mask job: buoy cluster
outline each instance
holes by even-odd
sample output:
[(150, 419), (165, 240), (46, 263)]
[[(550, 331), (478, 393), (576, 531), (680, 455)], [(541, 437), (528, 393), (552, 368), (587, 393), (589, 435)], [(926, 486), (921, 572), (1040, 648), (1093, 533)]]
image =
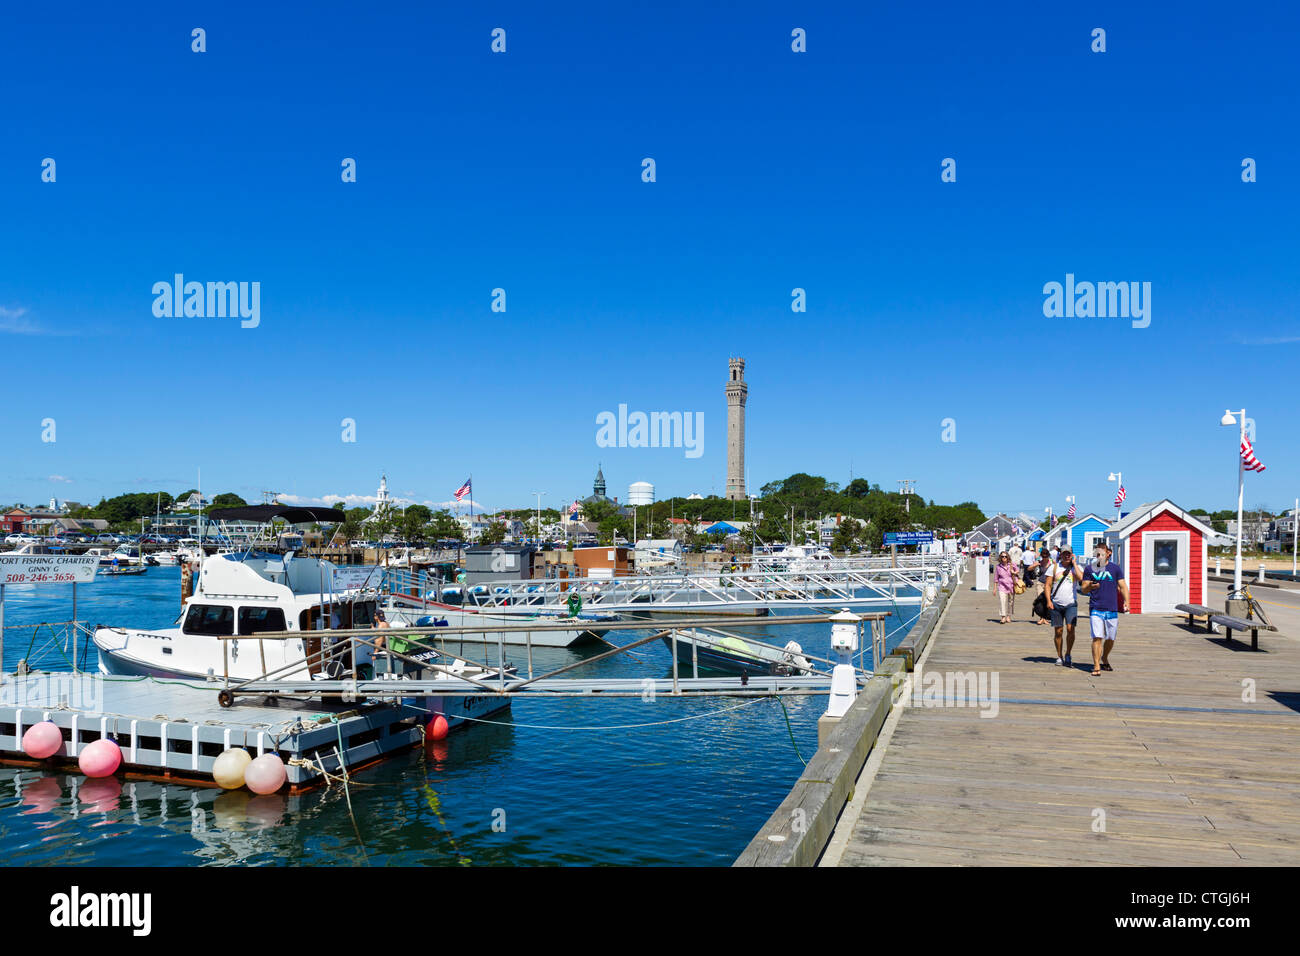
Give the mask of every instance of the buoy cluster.
[[(232, 748), (223, 752), (215, 759), (212, 772), (215, 782), (224, 789), (232, 790), (244, 787), (259, 795), (276, 793), (287, 781), (287, 770), (281, 757), (273, 753), (265, 753), (255, 759), (243, 748)], [(80, 771), (88, 778), (104, 778), (114, 775), (122, 764), (122, 750), (116, 742), (108, 738), (100, 738), (84, 746), (77, 758)], [(35, 724), (25, 731), (22, 740), (24, 754), (33, 759), (45, 760), (61, 752), (64, 746), (62, 731), (54, 722), (46, 720)]]
[(255, 759), (243, 748), (233, 748), (225, 751), (216, 758), (213, 765), (213, 776), (218, 785), (227, 790), (233, 790), (246, 787), (254, 793), (261, 795), (276, 793), (287, 781), (287, 773), (284, 761), (275, 753), (265, 753)]

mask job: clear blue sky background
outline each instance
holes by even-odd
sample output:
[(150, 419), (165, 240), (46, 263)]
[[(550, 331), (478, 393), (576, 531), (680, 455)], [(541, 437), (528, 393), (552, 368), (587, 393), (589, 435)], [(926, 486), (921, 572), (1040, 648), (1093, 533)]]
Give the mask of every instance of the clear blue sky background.
[[(185, 490), (202, 467), (205, 492), (275, 490), (304, 499), (372, 494), (382, 470), (400, 496), (441, 503), (470, 472), (484, 506), (556, 505), (589, 492), (598, 461), (620, 499), (630, 481), (651, 480), (659, 495), (724, 492), (726, 357), (748, 360), (750, 488), (798, 470), (881, 483), (912, 477), (925, 498), (1036, 512), (1075, 493), (1082, 509), (1107, 512), (1121, 468), (1133, 502), (1168, 496), (1187, 507), (1235, 505), (1235, 434), (1217, 424), (1225, 407), (1248, 407), (1266, 473), (1248, 478), (1247, 503), (1286, 507), (1300, 490), (1295, 422), (1299, 284), (1297, 11), (1293, 4), (716, 4), (316, 4), (8, 5), (0, 18), (0, 346), (5, 354), (0, 501), (83, 500), (139, 489)], [(262, 282), (261, 327), (244, 331), (234, 319), (154, 318), (150, 286), (179, 272), (191, 279)], [(1152, 325), (1140, 330), (1121, 319), (1044, 319), (1042, 285), (1065, 277), (1153, 283)], [(704, 451), (597, 448), (595, 416), (618, 408), (704, 412)], [(940, 159), (957, 158), (958, 183), (940, 183)], [(508, 53), (489, 52), (491, 28), (507, 29)], [(340, 182), (342, 157), (358, 159), (358, 183)], [(208, 53), (190, 52), (192, 27), (207, 29)], [(807, 29), (808, 53), (790, 52), (792, 28)], [(792, 288), (807, 289), (808, 313), (790, 312)], [(1106, 28), (1108, 52), (1090, 52), (1090, 30)], [(1257, 159), (1259, 182), (1242, 184), (1240, 162)], [(39, 181), (45, 156), (57, 159), (58, 183)], [(506, 288), (508, 312), (490, 312), (490, 291)], [(340, 442), (342, 418), (357, 420), (357, 443)], [(41, 443), (41, 419), (57, 420), (57, 442)], [(657, 160), (658, 182), (640, 182), (645, 156)], [(956, 419), (957, 442), (941, 442), (941, 420)]]

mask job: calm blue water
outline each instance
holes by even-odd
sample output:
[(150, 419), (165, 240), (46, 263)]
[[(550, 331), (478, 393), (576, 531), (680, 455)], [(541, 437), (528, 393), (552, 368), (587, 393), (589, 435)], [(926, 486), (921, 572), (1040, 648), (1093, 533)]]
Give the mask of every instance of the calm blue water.
[[(784, 797), (802, 769), (794, 744), (806, 760), (816, 749), (816, 720), (825, 708), (825, 696), (785, 699), (794, 743), (779, 701), (714, 698), (674, 700), (660, 696), (653, 704), (634, 699), (518, 701), (494, 723), (455, 732), (446, 742), (403, 754), (353, 776), (351, 809), (339, 788), (288, 798), (119, 779), (91, 781), (77, 775), (0, 767), (0, 854), (11, 864), (55, 864), (175, 866), (197, 864), (493, 865), (532, 864), (729, 865)], [(179, 610), (179, 569), (155, 568), (135, 579), (100, 579), (78, 588), (78, 619), (93, 623), (154, 627), (172, 624)], [(6, 589), (5, 671), (26, 655), (45, 669), (68, 670), (70, 650), (50, 646), (47, 634), (36, 637), (22, 624), (70, 619), (70, 587)], [(670, 654), (660, 641), (580, 670), (577, 675), (662, 677), (671, 674)], [(828, 657), (829, 625), (746, 628), (773, 644), (797, 639), (809, 653)], [(602, 652), (593, 649), (533, 651), (537, 672)], [(890, 647), (903, 636), (916, 608), (906, 606), (890, 623)], [(623, 631), (610, 636), (627, 644), (648, 632)], [(696, 719), (639, 728), (601, 729), (684, 718)], [(526, 656), (512, 653), (512, 659), (526, 669)]]

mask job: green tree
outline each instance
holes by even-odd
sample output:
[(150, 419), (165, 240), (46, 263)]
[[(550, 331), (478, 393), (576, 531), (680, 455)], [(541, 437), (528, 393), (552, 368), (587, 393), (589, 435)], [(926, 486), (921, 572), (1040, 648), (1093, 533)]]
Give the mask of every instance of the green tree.
[(411, 542), (421, 542), (427, 539), (427, 526), (432, 517), (432, 512), (428, 507), (418, 504), (413, 504), (406, 507), (402, 513), (400, 521), (400, 532), (404, 540)]
[(832, 539), (830, 547), (835, 551), (853, 551), (866, 544), (866, 526), (852, 517), (847, 517), (841, 521)]
[(486, 545), (499, 544), (505, 541), (507, 528), (503, 522), (497, 521), (488, 524), (484, 529), (480, 535), (478, 543)]
[(220, 508), (243, 507), (248, 505), (247, 501), (237, 494), (229, 492), (224, 492), (213, 497), (208, 507), (204, 509), (204, 513), (208, 513), (215, 508)]
[(867, 480), (859, 478), (852, 480), (845, 489), (845, 493), (848, 497), (858, 499), (866, 498), (871, 493), (871, 485)]
[(445, 508), (433, 513), (429, 522), (427, 535), (436, 540), (460, 540), (463, 536), (463, 529), (453, 516)]

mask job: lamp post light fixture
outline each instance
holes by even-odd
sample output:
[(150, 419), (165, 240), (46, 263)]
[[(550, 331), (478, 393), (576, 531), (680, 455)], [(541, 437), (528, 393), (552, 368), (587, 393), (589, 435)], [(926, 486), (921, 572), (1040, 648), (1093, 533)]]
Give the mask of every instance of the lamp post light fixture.
[(1231, 411), (1226, 410), (1220, 421), (1221, 425), (1227, 427), (1239, 424), (1238, 468), (1238, 509), (1236, 551), (1234, 573), (1234, 590), (1240, 591), (1242, 584), (1243, 509), (1244, 499), (1244, 459), (1240, 452), (1241, 443), (1245, 441), (1246, 429), (1246, 415), (1244, 407), (1236, 414), (1240, 416), (1240, 423)]
[[(1123, 488), (1122, 477), (1122, 472), (1114, 471), (1108, 477), (1108, 481), (1113, 481), (1117, 482), (1117, 497), (1118, 495), (1118, 490)], [(1122, 502), (1116, 504), (1116, 512), (1117, 510), (1116, 520), (1119, 521)]]

